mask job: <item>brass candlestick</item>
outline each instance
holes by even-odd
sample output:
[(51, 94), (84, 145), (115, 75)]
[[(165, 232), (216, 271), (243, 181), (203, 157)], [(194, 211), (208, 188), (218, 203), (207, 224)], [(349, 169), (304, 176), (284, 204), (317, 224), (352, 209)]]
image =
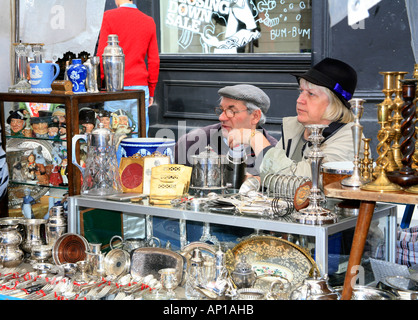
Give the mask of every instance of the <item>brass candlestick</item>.
[(395, 97), (393, 102), (394, 104), (393, 114), (392, 121), (392, 127), (395, 132), (395, 135), (393, 140), (392, 149), (394, 160), (399, 168), (403, 167), (402, 166), (402, 154), (400, 148), (400, 141), (402, 137), (401, 128), (401, 123), (403, 119), (401, 112), (403, 107), (404, 103), (402, 96), (403, 95), (402, 84), (403, 83), (399, 80), (403, 80), (405, 76), (409, 72), (401, 72), (396, 72), (395, 79)]
[(309, 157), (311, 164), (312, 180), (312, 185), (309, 198), (310, 202), (308, 207), (300, 210), (293, 215), (296, 221), (303, 224), (320, 225), (333, 223), (337, 222), (337, 216), (329, 210), (320, 206), (320, 203), (324, 198), (319, 187), (319, 177), (321, 164), (324, 156), (319, 146), (324, 139), (322, 132), (328, 126), (324, 125), (309, 125), (305, 127), (310, 131), (309, 141), (313, 144)]
[(364, 179), (372, 181), (373, 165), (373, 158), (370, 158), (370, 150), (369, 152), (370, 147), (370, 143), (371, 139), (369, 138), (365, 138), (363, 139), (364, 143), (364, 157), (361, 161), (361, 173)]
[[(418, 124), (416, 120), (415, 122), (415, 151), (413, 157), (413, 162), (412, 167), (413, 169), (417, 169), (418, 167)], [(418, 79), (418, 64), (415, 64), (414, 67), (413, 79)], [(416, 94), (416, 98), (415, 96), (414, 104), (417, 105), (418, 97), (418, 89), (417, 87)], [(416, 118), (418, 118), (418, 110), (416, 110)]]
[(341, 185), (348, 187), (359, 187), (364, 184), (370, 182), (370, 180), (365, 179), (361, 176), (360, 169), (360, 152), (361, 140), (363, 132), (363, 127), (360, 123), (360, 120), (363, 114), (365, 100), (361, 99), (353, 99), (349, 101), (351, 109), (355, 117), (355, 122), (351, 129), (352, 129), (353, 140), (354, 150), (354, 164), (353, 173), (350, 177), (346, 178), (341, 181)]
[(387, 130), (389, 134), (387, 141), (386, 141), (388, 148), (386, 152), (386, 156), (388, 160), (388, 164), (385, 171), (389, 172), (394, 171), (399, 169), (399, 167), (395, 161), (393, 151), (391, 147), (391, 144), (395, 137), (395, 132), (392, 126), (393, 121), (392, 114), (395, 108), (394, 100), (392, 100), (392, 96), (395, 91), (395, 80), (396, 72), (379, 72), (384, 76), (383, 87), (383, 91), (385, 98), (382, 104), (386, 105), (388, 109), (388, 115), (387, 120), (385, 124), (385, 130)]
[(377, 151), (379, 155), (378, 159), (376, 161), (376, 171), (377, 179), (360, 187), (360, 189), (369, 191), (386, 192), (400, 191), (403, 189), (401, 187), (391, 182), (388, 178), (386, 174), (386, 169), (389, 164), (389, 160), (387, 156), (387, 153), (390, 147), (388, 143), (390, 134), (386, 127), (388, 122), (389, 108), (387, 104), (382, 103), (378, 105), (378, 121), (381, 127), (379, 131), (377, 136), (379, 143), (377, 147)]
[(416, 106), (414, 102), (416, 93), (417, 84), (418, 80), (414, 79), (409, 79), (405, 80), (401, 80), (403, 93), (404, 105), (402, 108), (402, 112), (403, 120), (401, 124), (401, 131), (403, 138), (400, 149), (403, 155), (402, 164), (403, 165), (401, 169), (395, 172), (387, 173), (388, 178), (393, 182), (405, 188), (418, 184), (418, 176), (412, 166), (413, 159), (412, 159), (415, 149), (415, 147), (413, 139), (415, 135), (415, 128)]

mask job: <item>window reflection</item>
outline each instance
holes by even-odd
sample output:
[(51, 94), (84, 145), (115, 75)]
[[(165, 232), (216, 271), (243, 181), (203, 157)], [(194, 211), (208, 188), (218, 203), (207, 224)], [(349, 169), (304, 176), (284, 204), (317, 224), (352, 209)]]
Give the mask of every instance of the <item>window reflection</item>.
[(302, 53), (311, 51), (311, 23), (312, 19), (311, 0), (160, 0), (161, 26), (161, 52), (185, 54), (190, 53), (216, 54), (235, 53)]

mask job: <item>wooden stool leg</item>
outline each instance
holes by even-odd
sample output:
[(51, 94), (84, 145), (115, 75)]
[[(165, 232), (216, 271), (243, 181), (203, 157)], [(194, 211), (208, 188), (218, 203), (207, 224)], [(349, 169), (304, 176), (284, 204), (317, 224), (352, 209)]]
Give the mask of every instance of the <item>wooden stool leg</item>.
[(360, 205), (359, 212), (354, 235), (346, 274), (342, 294), (342, 300), (351, 300), (352, 293), (352, 289), (351, 283), (356, 274), (351, 272), (354, 266), (359, 266), (361, 263), (361, 258), (363, 254), (364, 249), (366, 240), (376, 203), (377, 202), (371, 201), (362, 201)]

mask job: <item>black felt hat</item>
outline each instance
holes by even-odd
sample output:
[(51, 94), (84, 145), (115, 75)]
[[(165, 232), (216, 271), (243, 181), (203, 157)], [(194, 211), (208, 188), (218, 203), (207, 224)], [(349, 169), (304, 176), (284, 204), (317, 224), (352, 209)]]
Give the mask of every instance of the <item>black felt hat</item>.
[(86, 124), (90, 123), (91, 124), (95, 124), (96, 120), (96, 116), (95, 111), (91, 109), (85, 108), (86, 109), (81, 109), (79, 112), (79, 123), (82, 124)]
[(10, 114), (8, 118), (7, 119), (7, 123), (9, 124), (11, 123), (11, 119), (18, 119), (23, 120), (25, 119), (24, 114), (19, 110), (15, 110), (17, 111), (10, 111), (9, 114)]
[(353, 98), (357, 83), (357, 73), (353, 68), (344, 62), (336, 59), (329, 58), (325, 58), (306, 72), (303, 74), (292, 74), (297, 77), (298, 81), (302, 78), (313, 84), (325, 87), (331, 90), (344, 104), (347, 108), (351, 108), (349, 101)]

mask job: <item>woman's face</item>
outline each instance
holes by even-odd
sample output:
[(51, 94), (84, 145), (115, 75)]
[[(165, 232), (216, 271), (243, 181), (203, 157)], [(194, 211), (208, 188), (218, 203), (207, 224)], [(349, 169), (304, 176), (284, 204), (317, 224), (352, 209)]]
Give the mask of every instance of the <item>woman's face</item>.
[(327, 125), (331, 122), (322, 118), (329, 104), (329, 100), (327, 94), (315, 86), (310, 88), (306, 82), (301, 80), (300, 85), (300, 93), (297, 102), (296, 110), (297, 112), (297, 119), (300, 123), (304, 125), (317, 124), (323, 124)]

